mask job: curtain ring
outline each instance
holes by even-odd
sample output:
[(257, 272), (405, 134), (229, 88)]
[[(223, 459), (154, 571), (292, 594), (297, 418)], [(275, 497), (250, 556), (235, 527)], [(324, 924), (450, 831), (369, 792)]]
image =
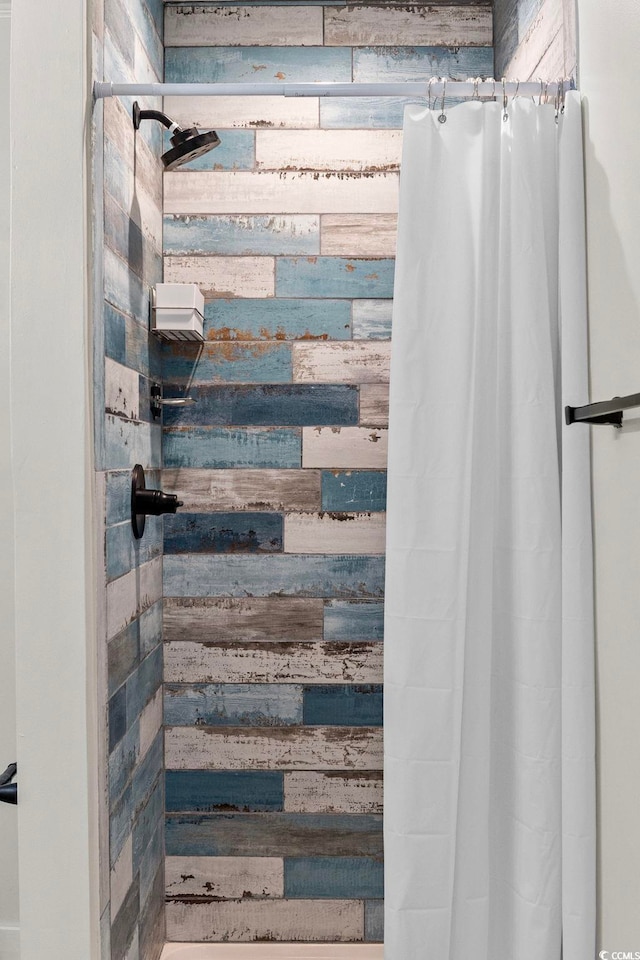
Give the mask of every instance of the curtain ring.
[(431, 88), (432, 84), (436, 78), (432, 76), (428, 82), (428, 109), (431, 110), (432, 108), (432, 95)]
[(444, 123), (447, 121), (447, 117), (445, 113), (445, 108), (446, 86), (447, 80), (443, 76), (442, 81), (443, 88), (442, 93), (441, 108), (441, 112), (438, 118), (440, 123)]
[(502, 80), (503, 104), (503, 122), (508, 121), (508, 114), (507, 110), (508, 100), (506, 90), (506, 78), (503, 77)]
[[(540, 85), (540, 92), (539, 97), (538, 106), (542, 106), (543, 88), (543, 80), (540, 78), (538, 78)], [(535, 100), (534, 98), (534, 102), (535, 104)]]

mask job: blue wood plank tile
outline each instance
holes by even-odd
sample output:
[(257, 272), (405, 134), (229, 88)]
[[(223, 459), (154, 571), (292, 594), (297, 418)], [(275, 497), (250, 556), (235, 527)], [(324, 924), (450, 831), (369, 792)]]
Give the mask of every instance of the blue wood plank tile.
[(164, 31), (164, 5), (163, 0), (144, 0), (147, 11), (153, 22), (157, 33), (161, 41), (163, 39)]
[(424, 105), (424, 98), (399, 98), (367, 97), (347, 98), (332, 97), (320, 99), (320, 127), (324, 129), (402, 129), (405, 106), (409, 104)]
[(107, 356), (151, 379), (161, 379), (161, 348), (159, 340), (148, 331), (148, 324), (142, 324), (118, 311), (106, 302), (104, 311), (105, 333), (105, 352)]
[(105, 298), (112, 306), (136, 319), (139, 323), (148, 324), (149, 310), (149, 287), (129, 268), (128, 264), (114, 253), (109, 247), (104, 247), (104, 280)]
[(355, 82), (425, 82), (426, 78), (436, 76), (456, 80), (465, 80), (469, 77), (491, 77), (493, 69), (493, 47), (441, 47), (378, 46), (372, 47), (353, 47), (353, 78)]
[[(192, 170), (216, 171), (235, 170), (253, 170), (255, 163), (255, 135), (253, 130), (239, 129), (219, 132), (220, 143), (215, 149), (179, 167), (177, 173)], [(171, 136), (168, 130), (164, 132), (164, 151), (171, 149)], [(166, 249), (167, 236), (165, 232), (164, 240)], [(205, 128), (201, 128), (200, 132), (204, 132)]]
[(202, 344), (165, 344), (162, 351), (163, 365), (163, 380), (180, 384), (201, 382), (208, 383), (284, 383), (292, 381), (292, 369), (291, 346), (286, 343), (271, 343), (259, 342), (247, 343), (234, 341), (225, 343), (209, 342)]
[(110, 803), (109, 820), (109, 857), (111, 867), (115, 864), (132, 830), (131, 804), (132, 790), (130, 781), (122, 794), (115, 804)]
[(365, 903), (365, 941), (370, 942), (384, 942), (384, 900), (367, 900)]
[(167, 47), (165, 51), (165, 82), (274, 82), (278, 80), (297, 83), (321, 81), (329, 78), (333, 81), (349, 82), (351, 78), (351, 49), (347, 48), (313, 46), (301, 47), (249, 47), (202, 47)]
[(142, 856), (139, 869), (140, 883), (140, 893), (141, 903), (145, 903), (151, 891), (155, 877), (163, 859), (164, 853), (164, 818), (161, 818)]
[(386, 507), (386, 472), (380, 471), (360, 471), (355, 470), (342, 472), (322, 471), (322, 509), (329, 511), (358, 511), (362, 512), (373, 511), (384, 511)]
[(126, 732), (126, 688), (122, 685), (110, 699), (108, 705), (108, 719), (109, 753), (113, 751), (116, 745), (122, 738)]
[(340, 641), (370, 641), (383, 639), (384, 623), (384, 606), (383, 602), (367, 601), (348, 601), (332, 600), (324, 604), (324, 639)]
[(291, 555), (252, 557), (192, 555), (166, 556), (164, 563), (164, 596), (269, 596), (273, 595), (347, 598), (382, 597), (384, 588), (384, 557), (328, 555)]
[(303, 698), (302, 687), (290, 684), (167, 684), (164, 689), (165, 724), (174, 725), (283, 726), (303, 723)]
[[(184, 425), (301, 426), (327, 425), (332, 426), (356, 425), (358, 421), (358, 388), (350, 385), (294, 384), (227, 387), (207, 386), (191, 386), (188, 394), (196, 400), (195, 404), (175, 408), (167, 407), (164, 412), (164, 426)], [(181, 396), (183, 391), (176, 388), (166, 387), (165, 396)], [(351, 507), (337, 509), (357, 509)]]
[(162, 255), (142, 232), (139, 226), (109, 193), (105, 191), (104, 202), (104, 239), (107, 245), (121, 258), (126, 261), (130, 269), (149, 284), (154, 284), (162, 280)]
[(155, 833), (162, 821), (164, 810), (164, 785), (163, 778), (159, 777), (146, 804), (139, 813), (133, 824), (133, 870), (134, 876), (139, 869), (144, 854)]
[(139, 757), (139, 726), (137, 721), (130, 725), (128, 729), (109, 756), (108, 763), (108, 781), (110, 802), (112, 806), (124, 789), (132, 774)]
[(159, 645), (141, 662), (135, 671), (127, 681), (127, 722), (131, 725), (155, 694), (162, 683), (163, 655), (162, 649)]
[(108, 689), (110, 697), (125, 682), (127, 678), (138, 666), (140, 654), (139, 621), (134, 620), (120, 633), (109, 641), (107, 648), (108, 676)]
[(205, 337), (211, 340), (243, 340), (247, 339), (310, 340), (345, 340), (351, 338), (351, 305), (349, 300), (339, 299), (238, 299), (228, 300), (216, 299), (205, 304)]
[(266, 553), (283, 552), (283, 518), (282, 514), (268, 513), (237, 512), (233, 513), (208, 513), (168, 515), (165, 519), (165, 529), (164, 554), (207, 553)]
[(338, 257), (283, 257), (276, 260), (276, 297), (311, 297), (326, 296), (332, 298), (346, 297), (359, 298), (389, 298), (393, 296), (393, 286), (395, 261), (391, 259), (353, 259)]
[(301, 438), (299, 429), (272, 428), (250, 428), (244, 429), (202, 428), (165, 429), (163, 438), (164, 467), (204, 467), (215, 468), (236, 467), (295, 468), (301, 466)]
[[(114, 82), (131, 83), (136, 81), (135, 71), (125, 58), (111, 38), (110, 32), (106, 30), (104, 36), (104, 76), (109, 78)], [(137, 133), (146, 143), (159, 160), (162, 144), (162, 126), (157, 123), (142, 123)], [(140, 97), (135, 96), (123, 97), (119, 99), (130, 117), (132, 116), (133, 102)], [(162, 80), (161, 72), (156, 79)]]
[(346, 684), (344, 685), (309, 685), (304, 687), (303, 716), (303, 724), (308, 725), (339, 726), (382, 726), (382, 685), (354, 685)]
[(133, 814), (135, 817), (146, 803), (156, 782), (163, 771), (163, 732), (159, 731), (144, 757), (140, 762), (134, 772), (132, 780), (132, 802)]
[(141, 614), (138, 621), (139, 629), (140, 656), (144, 659), (162, 640), (163, 617), (162, 600), (159, 600)]
[(323, 857), (284, 859), (284, 896), (288, 898), (326, 899), (356, 899), (379, 898), (383, 897), (383, 862), (365, 857), (335, 857)]
[(161, 79), (163, 70), (163, 46), (153, 18), (149, 9), (145, 3), (129, 3), (125, 5), (119, 0), (105, 0), (104, 10), (105, 16), (105, 24), (132, 69), (136, 66), (135, 45), (133, 30), (135, 29), (158, 79)]
[(144, 537), (137, 541), (133, 536), (130, 518), (123, 523), (107, 528), (106, 533), (106, 577), (108, 582), (121, 576), (154, 558), (162, 554), (162, 517), (148, 517), (145, 527)]
[(282, 811), (284, 803), (283, 773), (274, 771), (248, 771), (220, 772), (214, 771), (166, 770), (166, 812), (200, 812), (207, 813), (224, 811), (255, 812)]
[[(106, 488), (106, 525), (109, 526), (131, 520), (131, 470), (124, 471), (112, 471), (105, 474)], [(160, 471), (145, 471), (146, 484), (150, 488), (158, 488), (160, 484)]]
[(106, 136), (104, 139), (103, 170), (104, 190), (115, 199), (122, 209), (129, 211), (133, 202), (132, 183), (127, 165), (119, 152), (115, 143)]
[(382, 859), (382, 816), (376, 815), (257, 813), (242, 814), (170, 814), (166, 821), (166, 854), (170, 856), (259, 856), (271, 857), (360, 856)]
[(199, 255), (204, 254), (227, 255), (262, 255), (319, 254), (319, 217), (311, 215), (199, 216), (165, 215), (163, 244), (165, 255)]

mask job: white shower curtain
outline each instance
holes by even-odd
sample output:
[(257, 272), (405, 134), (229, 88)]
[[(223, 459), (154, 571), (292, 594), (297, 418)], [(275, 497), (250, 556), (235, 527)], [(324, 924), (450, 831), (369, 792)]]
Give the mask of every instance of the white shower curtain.
[(385, 642), (385, 960), (567, 960), (591, 960), (595, 955), (595, 824), (593, 643), (589, 428), (583, 424), (564, 426), (563, 407), (588, 402), (582, 137), (579, 95), (572, 93), (557, 124), (554, 108), (522, 99), (509, 103), (505, 121), (501, 103), (470, 102), (449, 110), (444, 124), (436, 112), (410, 105), (405, 116), (392, 350)]

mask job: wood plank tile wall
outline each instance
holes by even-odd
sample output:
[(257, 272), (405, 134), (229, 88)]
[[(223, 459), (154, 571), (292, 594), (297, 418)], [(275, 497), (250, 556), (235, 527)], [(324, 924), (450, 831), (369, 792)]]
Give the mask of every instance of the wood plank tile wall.
[[(164, 944), (164, 794), (162, 712), (162, 524), (152, 517), (142, 541), (133, 540), (130, 521), (130, 469), (136, 461), (144, 464), (148, 486), (160, 485), (161, 427), (153, 422), (149, 402), (151, 381), (161, 379), (160, 345), (149, 333), (150, 287), (162, 278), (162, 177), (159, 157), (163, 139), (157, 124), (143, 124), (136, 136), (131, 119), (132, 99), (103, 100), (94, 111), (95, 282), (94, 349), (94, 388), (96, 485), (101, 495), (100, 527), (104, 530), (103, 579), (100, 585), (103, 629), (100, 638), (101, 686), (100, 695), (104, 758), (102, 776), (104, 816), (101, 823), (102, 879), (101, 904), (102, 960), (157, 960)], [(93, 66), (95, 79), (141, 82), (163, 79), (163, 8), (161, 0), (106, 0), (93, 4)], [(161, 101), (141, 100), (143, 106), (160, 108)]]
[[(180, 494), (186, 506), (164, 526), (164, 612), (166, 759), (167, 930), (169, 939), (216, 941), (378, 941), (382, 939), (382, 647), (387, 400), (398, 180), (403, 103), (392, 100), (334, 100), (267, 98), (166, 98), (165, 111), (180, 122), (218, 130), (223, 144), (210, 154), (164, 177), (165, 278), (201, 284), (206, 298), (206, 344), (163, 347), (164, 394), (194, 396), (196, 405), (164, 411), (163, 488)], [(165, 5), (165, 78), (169, 81), (372, 81), (493, 75), (492, 14), (490, 1), (313, 7), (291, 1), (279, 4)]]
[(494, 0), (494, 27), (496, 75), (525, 80), (541, 78), (548, 80), (564, 77), (575, 77), (577, 65), (576, 16), (576, 0)]

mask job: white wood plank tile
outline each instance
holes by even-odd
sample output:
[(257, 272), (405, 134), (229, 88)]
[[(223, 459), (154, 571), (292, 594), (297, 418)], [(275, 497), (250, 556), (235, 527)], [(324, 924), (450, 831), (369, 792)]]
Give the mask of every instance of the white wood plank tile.
[(385, 553), (385, 538), (386, 514), (382, 512), (375, 513), (343, 514), (336, 515), (328, 513), (319, 514), (290, 514), (285, 516), (284, 529), (284, 551), (288, 553), (356, 554), (361, 555)]
[(267, 170), (311, 170), (394, 171), (399, 168), (402, 146), (402, 130), (357, 130), (277, 131), (259, 130), (256, 135), (256, 163), (258, 167)]
[(162, 689), (159, 688), (152, 700), (147, 704), (140, 715), (139, 720), (140, 760), (144, 756), (155, 739), (162, 725), (163, 715), (163, 704)]
[(206, 299), (243, 297), (248, 298), (273, 297), (275, 292), (275, 261), (273, 257), (231, 257), (199, 256), (171, 257), (164, 258), (164, 282), (187, 283), (196, 283)]
[(388, 384), (362, 384), (360, 391), (360, 408), (359, 421), (362, 425), (383, 427), (388, 425), (389, 417), (389, 389)]
[(398, 203), (398, 177), (396, 173), (364, 174), (341, 172), (320, 176), (311, 172), (211, 172), (195, 171), (165, 174), (165, 212), (182, 214), (251, 213), (396, 213)]
[(383, 808), (383, 781), (381, 775), (370, 773), (355, 774), (297, 771), (284, 773), (285, 812), (320, 813), (374, 814), (381, 813)]
[(382, 469), (386, 468), (387, 458), (387, 430), (355, 427), (304, 427), (303, 432), (303, 467)]
[(165, 45), (170, 46), (298, 46), (323, 44), (322, 8), (303, 5), (290, 7), (269, 6), (251, 7), (240, 4), (236, 7), (196, 6), (165, 6)]
[(106, 357), (105, 362), (105, 409), (107, 413), (133, 420), (139, 420), (139, 373)]
[(165, 873), (166, 893), (168, 897), (223, 897), (229, 899), (252, 897), (284, 897), (284, 866), (283, 859), (267, 857), (210, 857), (192, 856), (176, 857), (168, 856), (165, 862)]
[(113, 637), (145, 609), (157, 601), (162, 595), (162, 558), (158, 557), (107, 584), (107, 641)]
[(388, 382), (390, 365), (391, 345), (389, 341), (348, 341), (301, 343), (296, 341), (292, 346), (293, 370), (293, 382), (338, 383), (373, 383)]
[(277, 470), (269, 469), (194, 469), (178, 468), (163, 470), (162, 477), (164, 491), (179, 493), (184, 503), (184, 510), (189, 512), (236, 511), (301, 511), (321, 509), (321, 480), (319, 472), (290, 469)]
[(167, 903), (167, 936), (170, 941), (183, 940), (241, 942), (264, 940), (305, 941), (330, 941), (337, 942), (364, 939), (364, 902), (355, 900), (301, 900), (226, 901), (209, 903)]
[(226, 597), (168, 598), (164, 600), (163, 630), (165, 640), (188, 641), (232, 640), (236, 642), (266, 641), (285, 642), (322, 641), (324, 604), (321, 599), (313, 598), (267, 597), (232, 598)]
[[(556, 0), (545, 0), (526, 34), (519, 44), (505, 72), (507, 76), (517, 77), (523, 80), (536, 79), (538, 67), (547, 49), (563, 26), (563, 5)], [(563, 63), (560, 73), (550, 74), (554, 78), (562, 74), (564, 67)]]
[(167, 114), (181, 125), (220, 130), (236, 128), (281, 128), (310, 129), (319, 127), (319, 98), (286, 98), (282, 96), (257, 97), (253, 96), (217, 97), (166, 97), (164, 101)]
[(129, 890), (133, 879), (132, 856), (133, 847), (131, 834), (129, 834), (117, 860), (111, 871), (110, 882), (111, 897), (110, 902), (111, 918), (113, 922)]
[(458, 46), (475, 45), (492, 46), (492, 10), (490, 6), (458, 5), (447, 5), (438, 3), (428, 6), (390, 6), (382, 7), (365, 6), (325, 7), (325, 44), (329, 46), (378, 46)]
[(397, 215), (391, 214), (335, 215), (328, 214), (321, 217), (321, 229), (320, 234), (321, 254), (354, 257), (394, 257), (396, 250), (397, 228)]
[(292, 728), (225, 728), (177, 727), (167, 728), (165, 735), (165, 760), (168, 769), (253, 770), (279, 769), (296, 770), (343, 770), (351, 769), (374, 770), (383, 768), (382, 728), (309, 727)]
[(381, 683), (382, 667), (382, 645), (378, 642), (350, 644), (315, 642), (306, 643), (250, 642), (241, 643), (176, 641), (164, 643), (165, 683), (297, 683), (301, 682), (342, 683)]

